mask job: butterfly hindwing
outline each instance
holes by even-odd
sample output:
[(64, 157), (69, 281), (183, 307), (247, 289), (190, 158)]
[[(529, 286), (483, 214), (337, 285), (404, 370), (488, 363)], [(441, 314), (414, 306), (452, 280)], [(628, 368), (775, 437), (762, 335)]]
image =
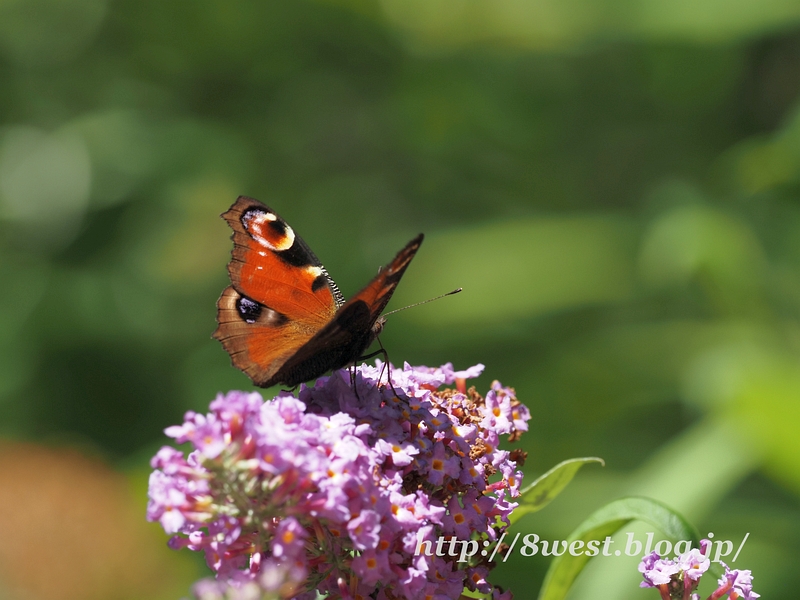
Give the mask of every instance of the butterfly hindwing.
[(382, 312), (423, 239), (422, 234), (410, 242), (366, 287), (345, 303), (341, 293), (313, 252), (283, 219), (259, 201), (241, 196), (223, 216), (233, 230), (234, 249), (228, 267), (231, 283), (223, 292), (217, 304), (219, 325), (213, 334), (230, 354), (233, 364), (244, 371), (257, 386), (266, 387), (280, 383), (291, 387), (352, 363), (361, 356), (380, 331), (383, 324)]

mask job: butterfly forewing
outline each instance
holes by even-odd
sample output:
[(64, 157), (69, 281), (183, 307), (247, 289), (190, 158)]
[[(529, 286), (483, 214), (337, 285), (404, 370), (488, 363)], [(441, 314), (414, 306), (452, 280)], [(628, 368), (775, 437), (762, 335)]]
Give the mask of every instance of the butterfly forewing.
[(387, 305), (406, 269), (418, 250), (424, 238), (422, 233), (408, 243), (385, 268), (381, 270), (371, 282), (346, 303), (363, 302), (369, 307), (372, 324), (376, 321)]
[(331, 280), (318, 258), (290, 226), (273, 211), (256, 200), (240, 196), (231, 209), (222, 215), (233, 229), (234, 250), (228, 268), (233, 287), (242, 294), (283, 314), (290, 313), (295, 318), (314, 324), (326, 323), (335, 311), (344, 301), (338, 288)]

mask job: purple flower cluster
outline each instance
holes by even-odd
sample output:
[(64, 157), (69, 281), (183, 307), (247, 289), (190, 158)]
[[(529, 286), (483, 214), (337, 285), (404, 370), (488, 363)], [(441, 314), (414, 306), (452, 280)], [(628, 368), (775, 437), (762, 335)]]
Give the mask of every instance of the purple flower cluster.
[[(672, 560), (662, 559), (656, 551), (643, 558), (638, 568), (644, 580), (639, 587), (654, 587), (659, 590), (662, 600), (700, 600), (700, 596), (695, 591), (701, 577), (709, 568), (710, 561), (707, 555), (710, 544), (708, 539), (701, 541), (701, 549), (691, 549)], [(761, 596), (752, 591), (752, 576), (750, 570), (732, 570), (722, 562), (726, 572), (718, 581), (718, 587), (706, 600), (718, 600), (725, 597), (732, 599), (755, 600)]]
[(434, 547), (439, 537), (473, 540), (490, 548), (506, 528), (521, 485), (523, 452), (499, 450), (500, 435), (516, 439), (527, 427), (530, 412), (515, 398), (513, 390), (494, 382), (484, 398), (464, 383), (482, 372), (482, 364), (457, 373), (449, 363), (440, 368), (412, 367), (391, 371), (393, 387), (379, 382), (384, 365), (358, 367), (353, 386), (347, 370), (319, 379), (314, 387), (301, 386), (298, 399), (284, 391), (266, 403), (258, 393), (231, 392), (212, 401), (209, 415), (187, 412), (184, 423), (165, 431), (179, 443), (189, 442), (194, 448), (188, 456), (170, 447), (163, 447), (153, 459), (147, 516), (173, 535), (170, 547), (202, 550), (217, 579), (198, 582), (193, 593), (202, 600), (253, 598), (315, 598), (317, 592), (341, 598), (413, 599), (458, 598), (465, 588), (498, 598), (511, 598), (487, 582), (490, 564), (480, 555), (461, 563), (458, 557), (418, 551), (421, 546)]

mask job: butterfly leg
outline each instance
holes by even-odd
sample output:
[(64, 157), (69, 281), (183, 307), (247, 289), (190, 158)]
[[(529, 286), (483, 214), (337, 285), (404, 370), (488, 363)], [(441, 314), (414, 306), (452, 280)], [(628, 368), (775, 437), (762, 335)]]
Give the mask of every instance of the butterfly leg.
[[(388, 373), (387, 379), (390, 387), (395, 397), (399, 400), (401, 400), (394, 387), (391, 378), (391, 366), (390, 366), (388, 353), (382, 344), (379, 337), (375, 337), (380, 347), (380, 349), (367, 355), (362, 356), (355, 360), (359, 361), (366, 360), (375, 356), (382, 355), (384, 359), (384, 364)], [(383, 372), (383, 367), (378, 379), (379, 384), (383, 373)]]
[(356, 393), (357, 396), (356, 386), (355, 388), (356, 378), (356, 367), (355, 363), (348, 367), (349, 374), (350, 376), (350, 380), (351, 386)]

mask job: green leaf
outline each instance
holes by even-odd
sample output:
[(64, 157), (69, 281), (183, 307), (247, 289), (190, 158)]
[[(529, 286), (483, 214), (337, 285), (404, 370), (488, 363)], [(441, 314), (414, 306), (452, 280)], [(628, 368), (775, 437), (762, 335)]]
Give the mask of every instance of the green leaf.
[(604, 466), (604, 461), (596, 457), (584, 457), (563, 461), (538, 478), (528, 486), (522, 490), (520, 506), (515, 509), (511, 516), (511, 521), (515, 522), (526, 514), (540, 510), (554, 499), (567, 485), (573, 478), (579, 469), (587, 463), (596, 462)]
[[(691, 540), (693, 547), (699, 547), (699, 535), (696, 529), (679, 514), (670, 508), (652, 499), (637, 497), (628, 497), (611, 502), (598, 510), (582, 523), (569, 537), (569, 544), (576, 540), (582, 540), (585, 544), (591, 540), (602, 541), (616, 532), (632, 520), (641, 520), (659, 529), (665, 536), (673, 541), (680, 540)], [(540, 592), (539, 600), (560, 600), (565, 598), (572, 584), (591, 557), (583, 553), (577, 556), (565, 553), (553, 560), (547, 573)]]

